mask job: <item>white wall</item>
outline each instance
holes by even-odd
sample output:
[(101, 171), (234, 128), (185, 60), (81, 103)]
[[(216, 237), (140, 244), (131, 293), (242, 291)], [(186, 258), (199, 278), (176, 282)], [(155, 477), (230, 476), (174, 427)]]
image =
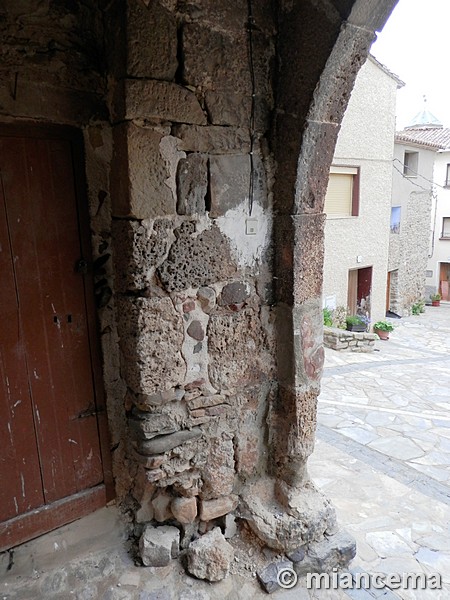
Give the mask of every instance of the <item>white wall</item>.
[(436, 200), (433, 201), (431, 216), (432, 229), (435, 222), (434, 245), (430, 243), (432, 254), (428, 261), (427, 269), (433, 271), (433, 277), (425, 279), (428, 292), (437, 291), (439, 285), (440, 263), (443, 262), (450, 263), (450, 240), (440, 240), (442, 229), (442, 221), (443, 217), (450, 217), (450, 189), (444, 189), (438, 186), (444, 186), (446, 178), (446, 174), (447, 164), (450, 164), (450, 150), (436, 153), (434, 173), (434, 180), (436, 184), (437, 210), (436, 209)]
[[(337, 305), (347, 305), (348, 270), (354, 268), (373, 267), (372, 281), (371, 322), (384, 318), (388, 257), (393, 155), (395, 127), (395, 110), (397, 81), (369, 58), (359, 72), (349, 104), (343, 120), (332, 164), (360, 166), (360, 208), (358, 217), (327, 218), (325, 232), (324, 297), (335, 296)], [(357, 263), (357, 256), (361, 256), (361, 263)]]

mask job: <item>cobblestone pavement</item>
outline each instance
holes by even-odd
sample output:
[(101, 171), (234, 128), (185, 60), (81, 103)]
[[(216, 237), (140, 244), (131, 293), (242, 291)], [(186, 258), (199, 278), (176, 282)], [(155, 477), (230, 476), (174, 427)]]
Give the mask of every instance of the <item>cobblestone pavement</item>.
[(407, 599), (450, 599), (450, 304), (442, 304), (438, 307), (427, 307), (423, 315), (392, 321), (396, 327), (389, 340), (376, 342), (376, 352), (369, 354), (344, 353), (327, 349), (322, 391), (319, 399), (318, 430), (316, 450), (310, 461), (310, 472), (314, 480), (332, 500), (337, 508), (340, 523), (357, 538), (358, 555), (353, 562), (368, 572), (400, 573), (405, 572), (441, 573), (443, 580), (444, 590), (396, 590), (397, 596)]
[[(124, 547), (124, 532), (113, 509), (106, 509), (19, 548), (10, 556), (0, 554), (0, 600), (76, 599), (81, 600), (259, 600), (270, 597), (274, 600), (360, 600), (402, 598), (409, 600), (448, 600), (450, 593), (450, 414), (448, 410), (450, 383), (450, 304), (437, 308), (427, 307), (425, 315), (394, 321), (396, 328), (389, 341), (377, 341), (375, 353), (361, 354), (328, 350), (320, 399), (316, 450), (309, 462), (311, 476), (335, 504), (341, 526), (355, 536), (359, 550), (351, 567), (370, 573), (441, 573), (444, 586), (443, 590), (383, 590), (359, 591), (329, 590), (307, 591), (303, 582), (293, 589), (268, 595), (262, 592), (251, 568), (247, 577), (233, 575), (219, 583), (211, 584), (188, 577), (179, 562), (160, 569), (136, 567)], [(241, 560), (252, 561), (241, 555)]]

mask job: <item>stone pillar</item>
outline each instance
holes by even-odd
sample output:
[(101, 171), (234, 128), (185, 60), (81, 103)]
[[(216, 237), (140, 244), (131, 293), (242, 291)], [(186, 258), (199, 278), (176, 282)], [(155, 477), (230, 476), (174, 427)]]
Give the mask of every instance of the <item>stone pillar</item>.
[[(277, 217), (274, 224), (276, 259), (278, 346), (278, 396), (273, 408), (271, 421), (273, 446), (273, 472), (270, 481), (256, 483), (246, 496), (251, 526), (269, 546), (289, 552), (336, 533), (337, 527), (334, 509), (329, 502), (314, 486), (308, 477), (307, 460), (314, 448), (317, 404), (324, 354), (323, 349), (322, 284), (325, 216), (323, 210), (329, 170), (341, 122), (359, 69), (365, 60), (375, 36), (374, 30), (381, 27), (395, 4), (391, 2), (356, 2), (346, 22), (341, 21), (342, 15), (329, 11), (318, 19), (316, 3), (282, 3), (279, 15), (279, 50), (280, 70), (278, 74), (277, 105), (273, 140), (277, 172), (274, 194)], [(302, 59), (305, 55), (315, 57), (305, 65)], [(319, 46), (314, 35), (315, 27), (321, 42)], [(305, 34), (305, 22), (310, 30)], [(259, 495), (263, 502), (253, 499)]]

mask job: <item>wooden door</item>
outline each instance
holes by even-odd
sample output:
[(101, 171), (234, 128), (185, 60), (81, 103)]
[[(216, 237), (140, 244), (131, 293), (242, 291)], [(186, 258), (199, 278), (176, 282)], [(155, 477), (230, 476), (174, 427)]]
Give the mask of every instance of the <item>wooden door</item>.
[(86, 275), (77, 269), (80, 259), (87, 260), (81, 234), (83, 225), (79, 209), (74, 164), (76, 158), (73, 139), (38, 132), (26, 136), (8, 131), (0, 137), (0, 269), (2, 283), (0, 290), (0, 433), (4, 449), (0, 457), (0, 548), (10, 547), (81, 516), (105, 503), (105, 490), (97, 406), (99, 400), (95, 383), (95, 346), (92, 339), (89, 287)]
[(347, 305), (348, 313), (352, 315), (356, 314), (357, 306), (357, 300), (358, 278), (358, 270), (349, 270), (348, 275), (348, 284), (347, 301)]
[(447, 301), (449, 300), (449, 279), (450, 263), (440, 263), (440, 272), (439, 293), (441, 294), (442, 300)]
[(386, 305), (385, 309), (387, 313), (390, 309), (390, 298), (391, 278), (391, 272), (388, 271), (387, 274), (386, 293)]

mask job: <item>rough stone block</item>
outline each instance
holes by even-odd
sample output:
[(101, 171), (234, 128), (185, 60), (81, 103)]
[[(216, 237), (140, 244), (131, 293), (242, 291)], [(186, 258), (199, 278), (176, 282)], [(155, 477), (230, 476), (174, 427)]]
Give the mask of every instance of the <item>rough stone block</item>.
[(164, 8), (157, 2), (144, 3), (140, 0), (132, 0), (126, 4), (128, 8), (127, 23), (127, 72), (129, 76), (173, 80), (178, 67), (177, 54), (177, 28), (176, 17)]
[(150, 128), (140, 127), (130, 123), (123, 123), (113, 128), (114, 150), (111, 171), (111, 196), (114, 216), (131, 217), (143, 219), (175, 214), (176, 200), (173, 192), (167, 182), (171, 175), (169, 166), (161, 151), (161, 146), (163, 134)]
[(166, 414), (146, 413), (135, 410), (133, 416), (128, 421), (128, 425), (131, 431), (140, 439), (151, 439), (157, 436), (171, 434), (177, 431), (178, 427), (175, 421)]
[(177, 205), (177, 213), (181, 215), (198, 215), (205, 214), (206, 208), (206, 204), (205, 199), (207, 194), (208, 182), (208, 161), (205, 155), (197, 153), (193, 153), (179, 161), (177, 173), (177, 194), (178, 198)]
[(302, 560), (294, 563), (295, 570), (299, 576), (303, 576), (310, 572), (315, 572), (322, 573), (331, 571), (334, 567), (339, 568), (347, 567), (356, 554), (356, 543), (354, 538), (344, 530), (331, 536), (326, 536), (322, 541), (310, 544), (307, 549), (306, 554)]
[[(14, 87), (14, 73), (0, 74), (1, 83), (0, 88), (0, 114), (5, 115), (19, 115), (23, 118), (36, 119), (52, 122), (88, 123), (94, 114), (100, 119), (107, 119), (101, 95), (93, 92), (88, 92), (63, 87), (44, 82), (40, 76), (33, 81), (27, 81), (25, 77), (20, 78), (20, 91), (15, 99), (10, 91)], [(43, 75), (41, 70), (39, 75)]]
[(120, 219), (113, 221), (112, 227), (115, 252), (114, 257), (116, 291), (121, 292), (144, 289), (150, 286), (152, 282), (152, 269), (162, 262), (169, 248), (170, 236), (170, 223), (168, 219), (164, 219), (155, 221), (152, 228), (138, 221)]
[(124, 359), (122, 366), (122, 373), (129, 387), (136, 393), (152, 395), (175, 388), (184, 380), (186, 365), (181, 354), (181, 348), (183, 341), (183, 332), (182, 317), (176, 312), (172, 302), (169, 298), (143, 298), (123, 297), (118, 299), (117, 303), (120, 346)]
[(224, 92), (208, 91), (205, 95), (205, 101), (210, 121), (214, 125), (219, 125), (243, 127), (248, 127), (250, 122), (251, 110), (251, 97), (231, 92)]
[(125, 80), (125, 118), (129, 120), (136, 119), (156, 119), (181, 123), (205, 125), (207, 120), (195, 94), (191, 91), (177, 84), (162, 81), (146, 80)]
[(187, 553), (187, 569), (191, 574), (200, 579), (205, 579), (209, 581), (219, 581), (223, 579), (228, 575), (231, 564), (234, 558), (234, 549), (226, 540), (221, 532), (220, 528), (215, 528), (197, 540), (190, 544)]
[[(202, 24), (213, 27), (220, 23), (221, 29), (225, 29), (230, 32), (230, 36), (234, 32), (242, 32), (246, 25), (248, 18), (248, 14), (247, 5), (241, 0), (232, 4), (224, 0), (183, 0), (183, 2), (178, 2), (178, 9), (190, 17), (190, 20), (200, 21)], [(271, 9), (266, 5), (267, 0), (260, 0), (264, 5), (265, 11), (260, 11), (254, 8), (255, 14), (263, 12), (257, 20), (258, 26), (263, 26), (268, 17), (266, 13)]]
[(319, 491), (305, 485), (296, 495), (296, 497), (282, 503), (278, 499), (275, 494), (274, 481), (268, 478), (261, 478), (255, 483), (250, 485), (241, 496), (242, 501), (241, 512), (245, 517), (250, 527), (267, 546), (278, 551), (291, 552), (314, 539), (318, 540), (323, 538), (324, 533), (336, 527), (336, 518), (334, 510), (327, 499)]
[(160, 491), (155, 497), (152, 501), (152, 506), (155, 520), (161, 523), (169, 520), (172, 516), (171, 508), (172, 496), (164, 491)]
[(373, 28), (376, 31), (380, 31), (383, 27), (390, 15), (397, 2), (393, 0), (380, 4), (375, 0), (367, 0), (366, 2), (357, 4), (353, 7), (348, 19), (348, 22), (362, 28), (367, 29)]
[(325, 219), (325, 214), (307, 214), (299, 216), (293, 217), (295, 224), (295, 243), (292, 249), (294, 252), (294, 287), (293, 285), (294, 301), (297, 304), (302, 304), (314, 298), (320, 298), (322, 291), (322, 277), (321, 275), (324, 255), (323, 234)]
[[(183, 290), (190, 287), (195, 288), (205, 286), (212, 283), (226, 279), (234, 273), (236, 268), (232, 259), (228, 239), (223, 236), (218, 228), (213, 225), (210, 229), (203, 231), (199, 236), (194, 236), (195, 230), (195, 224), (191, 222), (186, 222), (174, 232), (177, 238), (171, 248), (167, 258), (159, 270), (159, 276), (166, 290), (170, 292)], [(202, 257), (194, 260), (193, 257)]]
[(256, 435), (252, 435), (248, 430), (240, 433), (236, 448), (236, 462), (237, 472), (244, 477), (254, 476), (257, 470), (259, 462), (261, 458), (261, 439)]
[[(338, 130), (335, 124), (326, 122), (324, 123), (308, 122), (303, 137), (302, 149), (298, 160), (295, 203), (298, 213), (322, 213), (324, 209), (324, 204), (329, 175), (329, 166), (332, 160)], [(319, 153), (314, 150), (319, 144), (323, 151)]]
[(174, 388), (165, 390), (151, 394), (133, 394), (133, 403), (139, 410), (144, 411), (153, 412), (154, 408), (160, 406), (167, 404), (167, 403), (182, 400), (185, 394), (184, 390), (177, 388)]
[(230, 127), (212, 126), (205, 127), (194, 125), (181, 124), (173, 126), (173, 134), (180, 140), (178, 145), (179, 149), (188, 152), (199, 152), (213, 154), (242, 154), (250, 151), (250, 137), (247, 129)]
[[(202, 499), (208, 499), (231, 495), (233, 489), (235, 476), (234, 461), (234, 447), (231, 439), (213, 438), (209, 440), (210, 455), (202, 472), (203, 486), (200, 495)], [(209, 415), (214, 416), (210, 411), (204, 411)]]
[(225, 215), (228, 210), (235, 208), (247, 200), (249, 196), (250, 174), (250, 159), (249, 155), (233, 155), (231, 156), (219, 156), (211, 157), (210, 162), (210, 183), (211, 205), (210, 216), (214, 218)]
[(244, 385), (255, 384), (267, 378), (273, 369), (273, 357), (270, 351), (269, 342), (258, 315), (248, 308), (237, 313), (226, 315), (211, 315), (208, 325), (207, 334), (210, 357), (209, 370), (210, 380), (215, 389), (238, 389)]
[(237, 532), (237, 528), (235, 516), (230, 513), (226, 515), (225, 520), (225, 527), (224, 536), (226, 539), (230, 539), (234, 537), (235, 536)]
[(236, 33), (231, 36), (215, 29), (197, 24), (186, 24), (182, 31), (183, 79), (188, 85), (199, 86), (204, 86), (213, 82), (216, 90), (221, 89), (237, 91), (249, 95), (251, 94), (251, 82), (248, 58), (248, 53), (246, 33), (244, 29), (238, 34)]
[[(319, 123), (331, 123), (340, 124), (348, 104), (349, 99), (354, 86), (355, 79), (364, 61), (375, 38), (374, 32), (365, 28), (346, 23), (342, 28), (334, 46), (333, 51), (329, 57), (320, 79), (320, 83), (316, 88), (314, 96), (314, 102), (310, 110), (310, 114), (313, 120)], [(369, 11), (373, 11), (375, 1), (371, 0)], [(357, 15), (353, 13), (355, 20)]]
[(211, 396), (200, 396), (192, 399), (188, 401), (189, 410), (193, 410), (201, 408), (213, 407), (219, 405), (224, 404), (225, 400), (224, 396), (218, 395), (213, 395)]
[(160, 467), (167, 459), (165, 455), (149, 456), (142, 455), (135, 451), (133, 454), (133, 456), (137, 462), (142, 465), (146, 469), (156, 469)]
[(248, 288), (246, 284), (242, 282), (234, 282), (229, 284), (228, 284), (223, 287), (218, 301), (219, 305), (224, 306), (232, 304), (238, 304), (244, 302), (249, 296)]
[(171, 505), (172, 514), (179, 522), (183, 524), (187, 524), (192, 523), (195, 519), (197, 515), (197, 501), (195, 496), (189, 498), (183, 497), (173, 499)]
[(202, 436), (202, 431), (198, 428), (194, 428), (190, 430), (182, 430), (166, 435), (160, 435), (149, 440), (145, 439), (138, 442), (138, 451), (144, 455), (152, 455), (161, 454), (179, 446), (187, 441), (196, 439)]
[(167, 566), (173, 558), (177, 558), (179, 551), (180, 533), (177, 528), (169, 526), (164, 526), (156, 528), (147, 525), (139, 541), (140, 554), (142, 561), (145, 566), (160, 567)]
[(202, 500), (200, 506), (200, 519), (203, 521), (209, 521), (233, 511), (237, 507), (238, 501), (238, 497), (234, 495), (210, 500)]
[(278, 581), (278, 577), (280, 572), (286, 569), (293, 569), (293, 563), (287, 560), (284, 560), (269, 564), (266, 568), (265, 568), (257, 572), (257, 576), (262, 586), (267, 593), (272, 593), (281, 588)]

